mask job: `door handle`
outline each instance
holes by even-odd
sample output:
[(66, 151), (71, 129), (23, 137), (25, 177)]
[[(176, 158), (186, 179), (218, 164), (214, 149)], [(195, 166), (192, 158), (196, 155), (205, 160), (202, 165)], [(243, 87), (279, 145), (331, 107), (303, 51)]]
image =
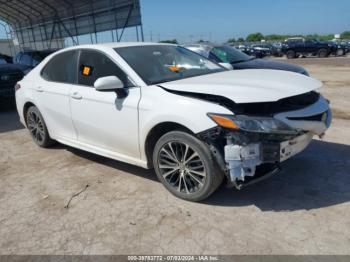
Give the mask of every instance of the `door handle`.
[(43, 87), (40, 86), (35, 89), (37, 92), (44, 92), (44, 91)]
[(72, 98), (75, 99), (79, 99), (77, 100), (82, 99), (82, 95), (81, 94), (77, 92), (73, 92), (71, 95)]

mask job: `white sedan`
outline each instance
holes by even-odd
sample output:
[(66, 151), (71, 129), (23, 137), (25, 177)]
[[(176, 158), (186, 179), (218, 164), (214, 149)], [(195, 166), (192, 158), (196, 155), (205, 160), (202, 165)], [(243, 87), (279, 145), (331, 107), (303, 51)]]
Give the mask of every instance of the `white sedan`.
[(34, 142), (41, 147), (50, 147), (55, 141), (100, 155), (146, 168), (154, 168), (159, 179), (170, 192), (181, 198), (192, 201), (203, 200), (216, 190), (224, 178), (232, 185), (239, 189), (276, 173), (279, 169), (279, 163), (302, 151), (309, 143), (314, 135), (322, 135), (330, 125), (332, 117), (328, 103), (317, 91), (321, 86), (320, 82), (304, 75), (284, 71), (260, 70), (230, 71), (185, 48), (175, 45), (147, 43), (114, 43), (108, 44), (79, 46), (64, 49), (49, 56), (16, 85), (16, 102), (21, 121), (29, 130)]

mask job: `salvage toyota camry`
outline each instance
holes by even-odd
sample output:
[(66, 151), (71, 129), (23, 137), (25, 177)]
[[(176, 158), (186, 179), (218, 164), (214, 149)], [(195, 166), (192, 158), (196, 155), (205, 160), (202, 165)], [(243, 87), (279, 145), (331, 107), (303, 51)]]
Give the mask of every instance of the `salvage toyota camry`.
[(109, 44), (78, 46), (62, 50), (49, 56), (16, 85), (17, 108), (22, 122), (28, 128), (35, 143), (41, 147), (49, 147), (54, 141), (114, 159), (147, 168), (154, 168), (159, 179), (169, 191), (178, 197), (192, 201), (202, 201), (215, 191), (225, 178), (229, 184), (239, 189), (277, 173), (281, 163), (305, 149), (315, 135), (322, 136), (330, 125), (332, 116), (328, 103), (317, 90), (323, 85), (319, 81), (303, 75), (285, 71), (261, 70), (230, 71), (193, 52), (176, 45), (136, 43)]

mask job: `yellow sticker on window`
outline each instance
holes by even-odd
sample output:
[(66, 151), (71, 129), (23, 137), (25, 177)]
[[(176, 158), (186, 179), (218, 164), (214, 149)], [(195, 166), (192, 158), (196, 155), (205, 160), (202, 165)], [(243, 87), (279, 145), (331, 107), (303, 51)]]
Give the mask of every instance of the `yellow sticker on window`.
[(85, 66), (83, 68), (82, 74), (86, 76), (89, 76), (91, 72), (91, 67)]

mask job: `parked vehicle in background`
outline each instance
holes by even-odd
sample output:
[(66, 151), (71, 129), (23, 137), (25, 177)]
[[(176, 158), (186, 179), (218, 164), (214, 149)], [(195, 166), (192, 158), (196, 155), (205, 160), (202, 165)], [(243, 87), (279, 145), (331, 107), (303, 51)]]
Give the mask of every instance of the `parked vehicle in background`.
[(219, 187), (225, 176), (229, 184), (239, 189), (275, 174), (280, 170), (280, 164), (305, 149), (315, 135), (321, 136), (331, 124), (332, 116), (328, 102), (317, 91), (323, 83), (309, 77), (285, 71), (267, 70), (228, 70), (185, 48), (175, 45), (147, 43), (113, 43), (97, 45), (78, 46), (62, 50), (52, 55), (35, 68), (17, 85), (16, 98), (17, 107), (21, 122), (28, 128), (35, 143), (42, 147), (48, 147), (56, 140), (64, 144), (114, 159), (147, 168), (154, 168), (159, 179), (172, 194), (185, 200), (198, 201), (205, 199)]
[(299, 73), (304, 75), (309, 76), (307, 70), (299, 66), (281, 62), (263, 59), (258, 59), (248, 55), (233, 47), (226, 45), (192, 44), (194, 45), (186, 45), (185, 47), (215, 62), (220, 63), (230, 63), (234, 69), (269, 69), (289, 71)]
[(256, 58), (263, 58), (267, 56), (271, 55), (271, 49), (267, 46), (263, 44), (254, 44), (250, 46), (250, 55), (255, 57)]
[(2, 54), (0, 54), (0, 65), (3, 64), (11, 64), (13, 62), (13, 58), (10, 56)]
[(346, 54), (350, 52), (350, 42), (342, 41), (339, 42), (339, 43), (345, 50), (345, 52)]
[(0, 56), (0, 97), (5, 98), (14, 98), (15, 94), (15, 84), (19, 81), (27, 74), (36, 66), (46, 57), (50, 54), (54, 52), (54, 50), (46, 50), (44, 51), (23, 51), (18, 53), (14, 60), (12, 57), (4, 56)]
[(349, 51), (346, 45), (342, 44), (341, 42), (333, 41), (327, 41), (326, 43), (330, 46), (331, 54), (331, 55), (338, 56), (344, 56)]
[(50, 50), (36, 51), (31, 50), (29, 51), (25, 51), (19, 52), (16, 56), (14, 60), (14, 63), (23, 65), (33, 68), (38, 65), (41, 61), (49, 55), (56, 51), (57, 50)]
[(301, 38), (290, 38), (292, 39), (288, 39), (283, 43), (282, 48), (282, 52), (286, 55), (288, 59), (292, 59), (296, 58), (300, 56), (317, 56), (321, 58), (324, 58), (329, 56), (332, 52), (332, 48), (328, 43), (324, 43), (316, 40), (309, 40)]
[(12, 64), (12, 57), (11, 57), (4, 55), (0, 55), (0, 99), (9, 99), (14, 98), (15, 94), (15, 84), (22, 79), (25, 74), (29, 72), (28, 67), (24, 65)]
[(238, 45), (234, 47), (239, 50), (248, 55), (250, 55), (251, 51), (250, 53), (250, 47), (248, 45), (244, 45), (240, 44), (242, 45)]

